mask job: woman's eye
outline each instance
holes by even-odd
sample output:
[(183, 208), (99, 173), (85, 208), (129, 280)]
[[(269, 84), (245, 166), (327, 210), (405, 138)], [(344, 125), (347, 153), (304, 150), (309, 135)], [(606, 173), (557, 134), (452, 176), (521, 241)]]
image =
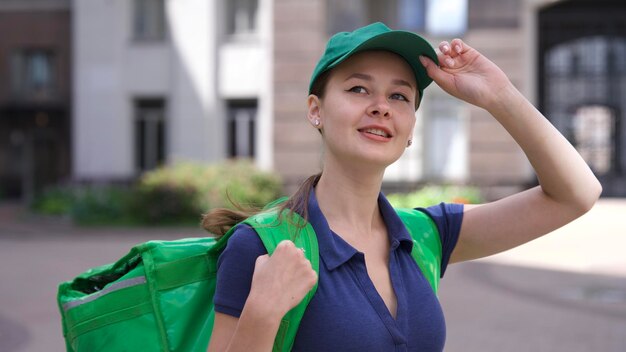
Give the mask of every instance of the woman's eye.
[(397, 93), (395, 93), (391, 95), (391, 98), (394, 99), (405, 101), (409, 101), (403, 94)]
[(367, 93), (367, 91), (364, 87), (360, 86), (356, 86), (349, 89), (350, 92), (359, 93)]

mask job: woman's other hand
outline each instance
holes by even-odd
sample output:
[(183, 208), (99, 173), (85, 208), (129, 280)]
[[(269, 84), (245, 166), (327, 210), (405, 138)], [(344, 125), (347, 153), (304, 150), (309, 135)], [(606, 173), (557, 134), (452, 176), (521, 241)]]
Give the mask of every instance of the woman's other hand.
[(489, 110), (491, 106), (499, 101), (499, 96), (513, 85), (500, 68), (476, 50), (465, 43), (460, 39), (455, 39), (450, 42), (444, 41), (439, 44), (438, 58), (440, 66), (436, 65), (433, 61), (424, 56), (420, 56), (420, 60), (426, 69), (428, 74), (440, 87), (453, 96), (472, 104)]
[(301, 249), (296, 248), (293, 242), (285, 240), (279, 243), (272, 255), (263, 255), (258, 257), (256, 261), (251, 284), (251, 289), (242, 312), (240, 318), (217, 312), (215, 316), (215, 322), (210, 341), (209, 351), (271, 351), (282, 318), (291, 308), (295, 307), (317, 282), (317, 275)]
[(592, 208), (602, 191), (601, 185), (574, 147), (560, 133), (512, 84), (500, 68), (477, 51), (458, 39), (440, 43), (438, 56), (440, 67), (428, 58), (420, 57), (429, 75), (440, 87), (453, 96), (485, 109), (501, 124), (523, 150), (536, 174), (541, 185), (487, 204), (465, 206), (462, 225), (458, 241), (449, 262), (465, 261), (492, 255), (521, 245), (555, 230), (579, 217)]
[(276, 314), (281, 318), (291, 309), (296, 306), (313, 287), (317, 281), (317, 274), (312, 268), (310, 261), (306, 259), (302, 249), (297, 248), (293, 242), (286, 240), (279, 243), (272, 255), (264, 255), (257, 258), (253, 275), (249, 299), (270, 310), (270, 314)]

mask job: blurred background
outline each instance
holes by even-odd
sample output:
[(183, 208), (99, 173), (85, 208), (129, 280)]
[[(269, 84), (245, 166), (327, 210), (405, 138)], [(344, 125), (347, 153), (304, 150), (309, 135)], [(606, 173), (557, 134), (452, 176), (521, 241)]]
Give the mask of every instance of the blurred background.
[[(449, 326), (448, 351), (626, 351), (626, 138), (626, 3), (621, 0), (47, 0), (0, 0), (0, 282), (0, 351), (62, 350), (62, 336), (54, 299), (56, 285), (91, 267), (113, 261), (135, 243), (154, 238), (170, 239), (204, 234), (197, 226), (199, 215), (212, 207), (228, 206), (226, 192), (245, 204), (262, 205), (280, 195), (291, 193), (307, 176), (320, 171), (320, 135), (305, 122), (305, 101), (310, 75), (330, 35), (380, 20), (393, 28), (421, 33), (434, 45), (458, 36), (499, 65), (516, 85), (583, 156), (602, 183), (604, 191), (598, 206), (583, 218), (527, 246), (484, 261), (450, 267), (441, 295)], [(538, 184), (524, 153), (493, 118), (481, 109), (459, 102), (433, 85), (427, 91), (418, 113), (413, 143), (400, 160), (388, 168), (383, 187), (395, 204), (416, 206), (439, 201), (474, 202), (494, 200)]]

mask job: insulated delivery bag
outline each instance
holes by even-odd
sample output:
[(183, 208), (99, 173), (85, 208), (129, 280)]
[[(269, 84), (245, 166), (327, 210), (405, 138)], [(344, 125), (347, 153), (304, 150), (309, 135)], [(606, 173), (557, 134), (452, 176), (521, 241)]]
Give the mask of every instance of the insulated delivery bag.
[(212, 311), (210, 292), (215, 290), (215, 269), (206, 252), (217, 242), (211, 238), (197, 238), (174, 241), (151, 241), (133, 247), (128, 254), (115, 263), (91, 269), (69, 282), (62, 283), (59, 288), (58, 301), (63, 320), (63, 330), (67, 352), (130, 351), (206, 351), (211, 331), (209, 324)]
[[(234, 228), (217, 241), (212, 238), (191, 238), (172, 241), (149, 241), (133, 247), (129, 253), (114, 263), (94, 268), (59, 286), (57, 299), (62, 318), (62, 324), (67, 352), (168, 351), (186, 352), (207, 351), (214, 320), (213, 299), (216, 284), (217, 260), (233, 232)], [(289, 239), (304, 251), (314, 270), (319, 273), (319, 252), (315, 233), (311, 225), (294, 212), (278, 221), (278, 212), (274, 209), (257, 214), (243, 221), (255, 229), (270, 254), (282, 240)], [(436, 226), (428, 216), (414, 209), (395, 209), (414, 239), (412, 256), (436, 293), (438, 285), (441, 255), (441, 244)], [(317, 284), (297, 306), (292, 309), (282, 320), (274, 344), (273, 351), (290, 351), (301, 319), (308, 304), (317, 289)]]

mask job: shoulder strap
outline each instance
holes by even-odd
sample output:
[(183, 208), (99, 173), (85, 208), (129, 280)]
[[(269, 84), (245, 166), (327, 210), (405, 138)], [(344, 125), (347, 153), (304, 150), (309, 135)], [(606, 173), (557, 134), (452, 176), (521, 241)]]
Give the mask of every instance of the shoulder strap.
[(413, 240), (413, 246), (411, 254), (436, 294), (438, 290), (440, 275), (442, 251), (441, 246), (441, 242), (437, 228), (434, 222), (427, 214), (415, 209), (405, 209), (399, 208), (395, 210), (409, 232)]
[[(279, 218), (278, 209), (274, 208), (251, 217), (243, 222), (253, 227), (260, 237), (270, 256), (282, 240), (292, 240), (298, 248), (304, 249), (305, 256), (311, 263), (313, 270), (319, 275), (319, 249), (316, 235), (310, 223), (303, 219), (299, 214), (287, 211), (283, 211), (283, 216)], [(302, 301), (285, 315), (282, 320), (274, 343), (273, 352), (286, 351), (291, 351), (300, 322), (309, 303), (316, 291), (317, 287), (317, 282)]]

